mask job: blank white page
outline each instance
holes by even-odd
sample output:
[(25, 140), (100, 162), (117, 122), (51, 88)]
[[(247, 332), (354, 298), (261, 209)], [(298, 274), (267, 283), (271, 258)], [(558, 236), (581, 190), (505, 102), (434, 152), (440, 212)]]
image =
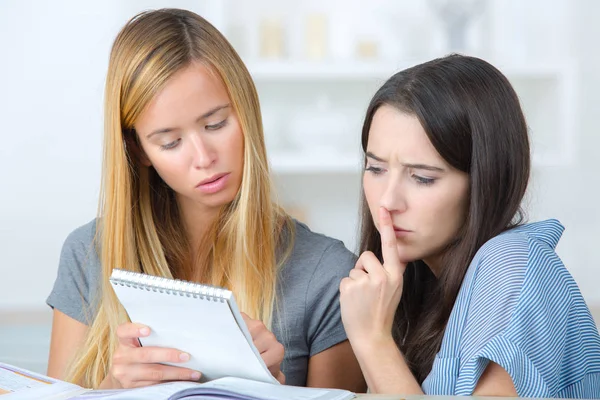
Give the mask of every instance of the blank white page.
[(169, 294), (162, 292), (133, 287), (124, 286), (113, 283), (113, 287), (120, 301), (127, 311), (132, 322), (140, 323), (150, 327), (151, 333), (148, 337), (140, 338), (142, 345), (174, 348), (191, 354), (189, 362), (169, 364), (177, 366), (183, 366), (200, 371), (203, 375), (203, 381), (229, 376), (237, 377), (272, 383), (277, 383), (259, 356), (253, 344), (248, 342), (237, 323), (226, 300), (213, 300), (205, 298), (196, 298), (173, 293)]

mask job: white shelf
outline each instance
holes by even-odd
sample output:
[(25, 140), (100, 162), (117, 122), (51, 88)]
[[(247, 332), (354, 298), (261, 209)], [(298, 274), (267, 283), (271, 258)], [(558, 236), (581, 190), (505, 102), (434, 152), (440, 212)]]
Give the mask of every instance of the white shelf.
[[(275, 152), (271, 151), (269, 157), (272, 172), (276, 174), (326, 174), (330, 173), (347, 174), (359, 174), (362, 170), (362, 163), (360, 156), (342, 155), (331, 153), (318, 153), (312, 154), (288, 151), (284, 152)], [(533, 154), (531, 160), (532, 168), (553, 167), (558, 167), (572, 163), (573, 159), (568, 155), (564, 154), (557, 154), (539, 155)]]
[(307, 173), (311, 174), (318, 173), (360, 173), (362, 165), (359, 155), (354, 156), (323, 152), (315, 153), (290, 152), (270, 152), (269, 158), (272, 171), (277, 174), (298, 174)]
[(386, 79), (402, 68), (389, 64), (364, 62), (360, 63), (356, 62), (351, 63), (333, 62), (298, 62), (276, 61), (267, 61), (263, 62), (247, 63), (248, 68), (253, 78), (258, 81), (283, 81), (290, 80), (294, 81), (309, 80), (375, 80)]
[[(533, 113), (526, 113), (529, 122), (546, 118), (538, 106), (550, 105), (550, 109), (556, 109), (556, 115), (552, 114), (553, 124), (531, 124), (531, 138), (533, 149), (532, 166), (536, 168), (562, 166), (572, 164), (575, 159), (575, 136), (577, 121), (575, 114), (577, 99), (575, 91), (576, 64), (569, 59), (557, 62), (519, 64), (510, 62), (494, 63), (515, 85), (517, 92), (523, 87), (533, 89), (519, 85), (533, 83), (535, 88), (546, 88), (550, 94), (550, 103), (544, 101), (532, 104)], [(343, 88), (347, 83), (356, 82), (380, 85), (394, 73), (417, 63), (398, 64), (378, 62), (363, 63), (271, 61), (267, 62), (247, 62), (249, 70), (257, 82), (283, 83), (298, 82), (316, 87), (328, 82), (340, 89), (339, 95), (344, 93)], [(290, 150), (286, 152), (270, 152), (272, 169), (276, 174), (331, 173), (358, 173), (361, 169), (361, 161), (359, 156), (336, 155), (335, 151), (321, 151), (320, 155), (299, 153)], [(554, 97), (559, 103), (558, 107), (552, 107)], [(544, 142), (546, 133), (551, 138), (549, 142)]]
[[(342, 80), (349, 81), (384, 81), (397, 72), (415, 65), (423, 61), (416, 60), (412, 62), (401, 62), (397, 63), (385, 62), (306, 62), (284, 61), (269, 61), (247, 62), (246, 64), (252, 76), (257, 82), (304, 81), (338, 81)], [(510, 79), (557, 79), (573, 70), (569, 63), (528, 63), (520, 65), (504, 65), (492, 62)]]

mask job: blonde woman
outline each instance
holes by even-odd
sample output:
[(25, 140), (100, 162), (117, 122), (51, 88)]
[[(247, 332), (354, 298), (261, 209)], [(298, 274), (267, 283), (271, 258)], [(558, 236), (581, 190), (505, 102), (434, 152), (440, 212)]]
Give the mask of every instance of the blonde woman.
[(201, 372), (161, 364), (186, 360), (190, 356), (176, 349), (140, 348), (137, 338), (150, 333), (148, 327), (130, 322), (107, 281), (114, 267), (227, 287), (235, 293), (241, 310), (246, 313), (253, 340), (274, 377), (287, 384), (364, 390), (364, 381), (342, 325), (339, 304), (338, 283), (353, 267), (356, 259), (340, 242), (311, 232), (306, 226), (294, 221), (272, 202), (269, 169), (265, 152), (258, 97), (250, 75), (234, 49), (216, 29), (200, 16), (184, 10), (165, 9), (141, 13), (128, 22), (118, 35), (111, 51), (105, 94), (105, 139), (101, 197), (98, 218), (71, 233), (63, 246), (57, 279), (47, 302), (54, 310), (48, 375), (94, 388), (124, 388), (150, 385), (166, 381), (199, 379)]

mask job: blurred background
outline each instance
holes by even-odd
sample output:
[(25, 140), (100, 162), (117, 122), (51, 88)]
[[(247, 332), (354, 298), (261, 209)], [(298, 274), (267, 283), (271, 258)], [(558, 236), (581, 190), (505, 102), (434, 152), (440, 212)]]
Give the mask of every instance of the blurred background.
[(0, 360), (45, 373), (49, 339), (51, 311), (44, 303), (55, 279), (61, 245), (69, 232), (95, 217), (100, 179), (103, 88), (111, 43), (124, 23), (141, 10), (165, 7), (187, 8), (205, 17), (223, 32), (242, 56), (255, 80), (261, 101), (268, 151), (281, 204), (316, 231), (341, 239), (349, 249), (356, 250), (358, 203), (360, 188), (360, 154), (359, 139), (363, 115), (373, 93), (390, 75), (411, 65), (453, 52), (480, 56), (500, 68), (516, 87), (527, 116), (533, 144), (533, 174), (526, 204), (530, 220), (557, 218), (567, 227), (557, 250), (594, 311), (600, 309), (600, 254), (597, 250), (600, 231), (598, 153), (600, 146), (596, 117), (600, 111), (600, 54), (598, 50), (600, 2), (593, 0), (336, 0), (325, 1), (225, 0), (168, 1), (164, 0), (43, 1), (1, 0), (0, 5), (0, 114), (2, 143), (0, 153)]

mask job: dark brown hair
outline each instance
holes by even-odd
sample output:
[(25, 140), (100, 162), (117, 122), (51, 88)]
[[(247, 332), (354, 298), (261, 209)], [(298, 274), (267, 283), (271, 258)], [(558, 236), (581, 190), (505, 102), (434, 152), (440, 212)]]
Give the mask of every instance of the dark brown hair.
[[(458, 55), (450, 55), (401, 71), (390, 78), (375, 94), (368, 107), (362, 130), (362, 149), (366, 153), (371, 123), (376, 112), (383, 105), (388, 105), (408, 114), (416, 116), (436, 150), (451, 166), (469, 174), (469, 201), (466, 219), (456, 241), (450, 244), (443, 257), (440, 275), (436, 278), (424, 262), (417, 260), (409, 264), (404, 275), (403, 295), (397, 310), (392, 333), (417, 380), (422, 383), (430, 371), (436, 354), (440, 348), (446, 325), (467, 269), (475, 254), (485, 242), (504, 231), (522, 223), (525, 217), (521, 205), (528, 183), (530, 170), (530, 150), (526, 123), (517, 95), (505, 76), (489, 63), (477, 58)], [(380, 235), (375, 226), (363, 192), (361, 210), (362, 215), (360, 251), (373, 251), (382, 262)]]

